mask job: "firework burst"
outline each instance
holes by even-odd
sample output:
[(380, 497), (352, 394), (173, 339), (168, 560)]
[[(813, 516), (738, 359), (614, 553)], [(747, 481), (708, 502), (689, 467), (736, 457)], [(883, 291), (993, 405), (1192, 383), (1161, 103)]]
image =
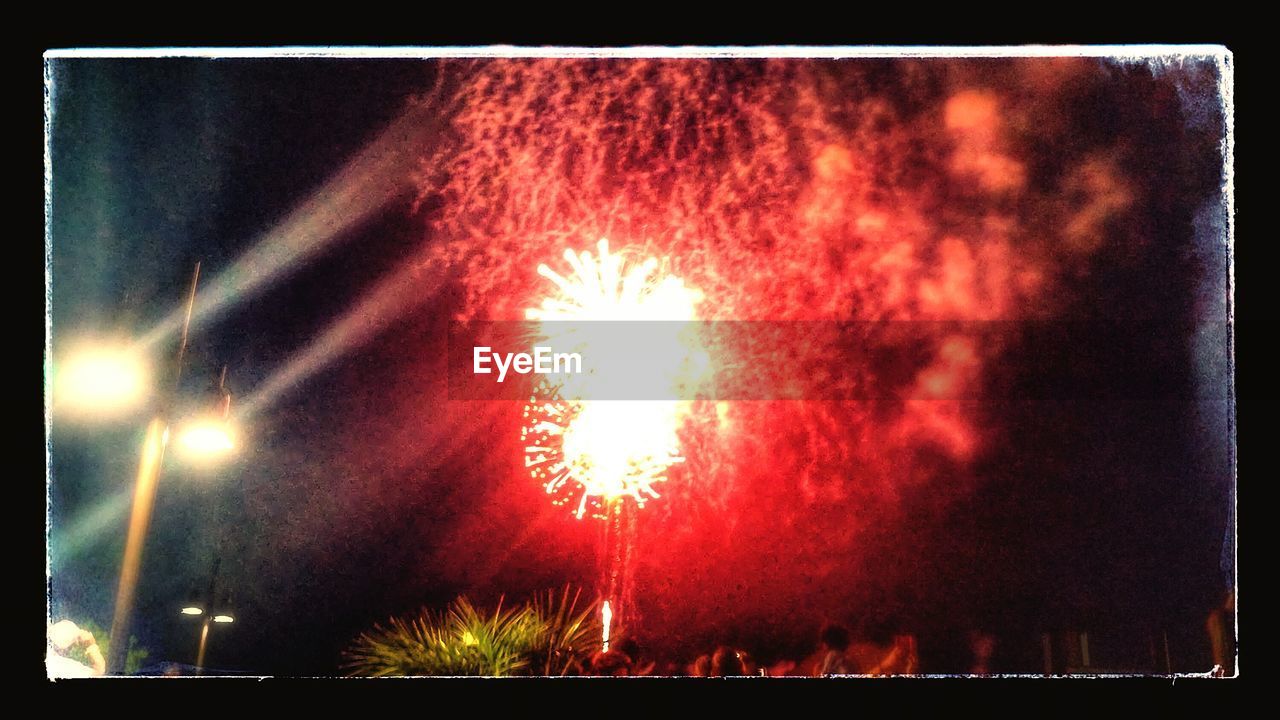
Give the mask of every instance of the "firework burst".
[[(539, 384), (524, 410), (522, 431), (526, 466), (559, 506), (573, 504), (579, 520), (589, 511), (603, 519), (608, 505), (629, 499), (641, 508), (647, 500), (659, 497), (655, 485), (665, 480), (668, 468), (681, 461), (677, 431), (689, 404), (670, 400), (626, 401), (592, 399), (608, 392), (598, 385), (609, 381), (590, 371), (564, 377), (560, 385)], [(527, 319), (539, 322), (539, 340), (591, 354), (592, 336), (573, 321), (692, 321), (701, 294), (673, 275), (662, 273), (656, 257), (629, 264), (623, 255), (610, 253), (607, 240), (601, 239), (596, 256), (567, 250), (563, 255), (573, 272), (567, 279), (544, 264), (537, 271), (555, 285), (556, 292), (526, 312)], [(669, 366), (658, 370), (674, 384), (687, 383), (688, 355), (706, 353), (689, 345), (687, 336), (674, 328), (656, 355)]]
[[(999, 444), (1004, 421), (975, 401), (1001, 375), (1003, 354), (1021, 341), (998, 332), (953, 334), (954, 327), (1014, 328), (1020, 319), (1051, 319), (1071, 302), (1074, 284), (1100, 251), (1126, 258), (1144, 233), (1132, 214), (1147, 203), (1129, 151), (1144, 146), (1145, 126), (1126, 136), (1100, 127), (1094, 142), (1062, 143), (1076, 123), (1095, 128), (1096, 101), (1119, 87), (1166, 98), (1159, 81), (1118, 81), (1114, 67), (1087, 59), (851, 61), (549, 58), (476, 60), (452, 64), (451, 132), (422, 150), (419, 202), (430, 229), (429, 264), (462, 279), (457, 319), (506, 322), (528, 316), (576, 318), (599, 303), (575, 301), (550, 275), (531, 272), (545, 261), (577, 293), (588, 287), (562, 252), (590, 247), (601, 236), (636, 249), (630, 260), (662, 259), (646, 277), (673, 275), (705, 294), (697, 319), (735, 330), (728, 343), (708, 338), (720, 403), (695, 407), (679, 424), (679, 462), (668, 466), (634, 533), (635, 577), (667, 630), (754, 621), (747, 609), (769, 606), (773, 617), (822, 601), (835, 613), (913, 564), (880, 562), (920, 498), (939, 504), (963, 498), (981, 483), (974, 463)], [(523, 420), (525, 433), (557, 427), (520, 447), (536, 446), (498, 492), (525, 492), (531, 472), (545, 484), (563, 475), (563, 426), (573, 421), (572, 387), (537, 393)], [(726, 392), (759, 346), (752, 327), (775, 328), (798, 322), (814, 333), (770, 356), (770, 366), (754, 368), (755, 388), (780, 388), (779, 400), (743, 401)], [(853, 390), (825, 393), (829, 371), (854, 346), (862, 358), (891, 358), (860, 366)], [(553, 488), (593, 513), (604, 495), (586, 474)], [(881, 326), (920, 336), (921, 353), (910, 366), (891, 360), (896, 342)], [(609, 440), (635, 432), (624, 416)], [(732, 595), (749, 575), (749, 595)], [(800, 547), (822, 562), (796, 559)], [(852, 321), (859, 335), (836, 331)]]

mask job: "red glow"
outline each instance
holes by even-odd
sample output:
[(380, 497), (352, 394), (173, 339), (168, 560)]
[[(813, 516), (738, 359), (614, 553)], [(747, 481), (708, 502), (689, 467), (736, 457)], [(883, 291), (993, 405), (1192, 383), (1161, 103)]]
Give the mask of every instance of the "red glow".
[[(545, 281), (534, 269), (567, 248), (589, 247), (602, 236), (645, 255), (669, 259), (670, 271), (704, 293), (699, 316), (711, 320), (989, 321), (1033, 317), (1052, 312), (1056, 275), (1101, 224), (1130, 200), (1123, 180), (1110, 165), (1094, 161), (1069, 172), (1085, 200), (1079, 207), (1064, 205), (1057, 193), (1033, 189), (1017, 135), (1054, 120), (1052, 103), (1020, 103), (984, 86), (982, 73), (973, 66), (922, 63), (896, 90), (926, 96), (924, 77), (948, 89), (928, 103), (895, 102), (872, 87), (859, 69), (800, 61), (732, 62), (661, 60), (487, 60), (465, 67), (454, 125), (457, 139), (423, 160), (422, 198), (431, 200), (435, 263), (461, 269), (466, 298), (463, 318), (516, 320), (542, 296)], [(641, 563), (651, 602), (671, 622), (708, 621), (739, 592), (771, 597), (770, 608), (840, 602), (855, 592), (856, 578), (874, 559), (790, 558), (774, 539), (818, 535), (831, 548), (859, 548), (870, 529), (895, 523), (901, 499), (911, 493), (958, 494), (968, 490), (967, 466), (983, 447), (983, 420), (957, 398), (975, 390), (995, 349), (940, 330), (930, 362), (900, 382), (905, 402), (741, 402), (694, 408), (680, 435), (686, 462), (671, 468), (661, 502), (640, 522)], [(1081, 65), (1012, 65), (1039, 92), (1051, 96)], [(837, 338), (817, 337), (779, 367), (828, 353)], [(534, 492), (516, 455), (509, 492)], [(805, 587), (833, 587), (848, 588), (815, 602)], [(1051, 222), (1024, 225), (1028, 207)], [(754, 568), (750, 590), (741, 587), (744, 567)]]

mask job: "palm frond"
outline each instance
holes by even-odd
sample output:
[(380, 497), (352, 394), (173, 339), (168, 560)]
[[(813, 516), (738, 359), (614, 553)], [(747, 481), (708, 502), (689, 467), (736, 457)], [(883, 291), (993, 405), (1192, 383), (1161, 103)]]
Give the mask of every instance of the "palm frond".
[(503, 599), (491, 613), (477, 608), (465, 597), (459, 597), (443, 612), (438, 614), (424, 608), (410, 618), (394, 618), (358, 636), (343, 654), (342, 666), (351, 676), (472, 675), (499, 676), (528, 673), (562, 675), (582, 671), (599, 631), (594, 604), (579, 607), (580, 590), (571, 594), (567, 585), (561, 593), (550, 591), (521, 606), (503, 609)]
[(577, 590), (570, 594), (571, 589), (567, 584), (559, 594), (554, 591), (548, 591), (537, 596), (528, 605), (543, 623), (543, 632), (533, 654), (534, 665), (545, 675), (566, 675), (572, 672), (582, 672), (595, 648), (595, 641), (600, 637), (601, 629), (598, 619), (598, 601), (579, 606), (581, 591)]

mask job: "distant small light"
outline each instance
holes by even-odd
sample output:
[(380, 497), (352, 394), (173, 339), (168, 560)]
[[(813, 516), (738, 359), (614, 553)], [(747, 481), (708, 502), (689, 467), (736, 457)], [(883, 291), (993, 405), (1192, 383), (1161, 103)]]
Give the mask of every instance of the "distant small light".
[(213, 621), (217, 623), (232, 623), (235, 619), (229, 615), (217, 615), (213, 617)]
[(181, 609), (181, 614), (186, 615), (197, 616), (203, 614), (203, 610), (201, 608), (193, 606), (189, 606)]

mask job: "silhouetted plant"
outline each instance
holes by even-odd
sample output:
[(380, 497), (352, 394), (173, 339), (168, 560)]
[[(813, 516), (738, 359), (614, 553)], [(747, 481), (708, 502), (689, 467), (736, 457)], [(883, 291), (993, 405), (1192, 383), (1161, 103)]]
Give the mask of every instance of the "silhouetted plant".
[(520, 674), (561, 675), (580, 672), (591, 649), (590, 641), (599, 628), (593, 621), (594, 604), (579, 608), (579, 591), (571, 594), (567, 586), (559, 595), (552, 590), (517, 608), (502, 609), (502, 600), (492, 612), (481, 611), (464, 597), (457, 598), (443, 614), (424, 609), (411, 618), (392, 618), (386, 626), (379, 625), (360, 635), (344, 653), (343, 668), (352, 676), (472, 675), (501, 676)]
[(580, 590), (575, 591), (570, 597), (570, 589), (567, 585), (558, 595), (555, 591), (548, 591), (536, 597), (528, 604), (540, 621), (541, 629), (531, 660), (531, 672), (544, 675), (557, 675), (582, 674), (601, 634), (596, 601), (579, 607)]

